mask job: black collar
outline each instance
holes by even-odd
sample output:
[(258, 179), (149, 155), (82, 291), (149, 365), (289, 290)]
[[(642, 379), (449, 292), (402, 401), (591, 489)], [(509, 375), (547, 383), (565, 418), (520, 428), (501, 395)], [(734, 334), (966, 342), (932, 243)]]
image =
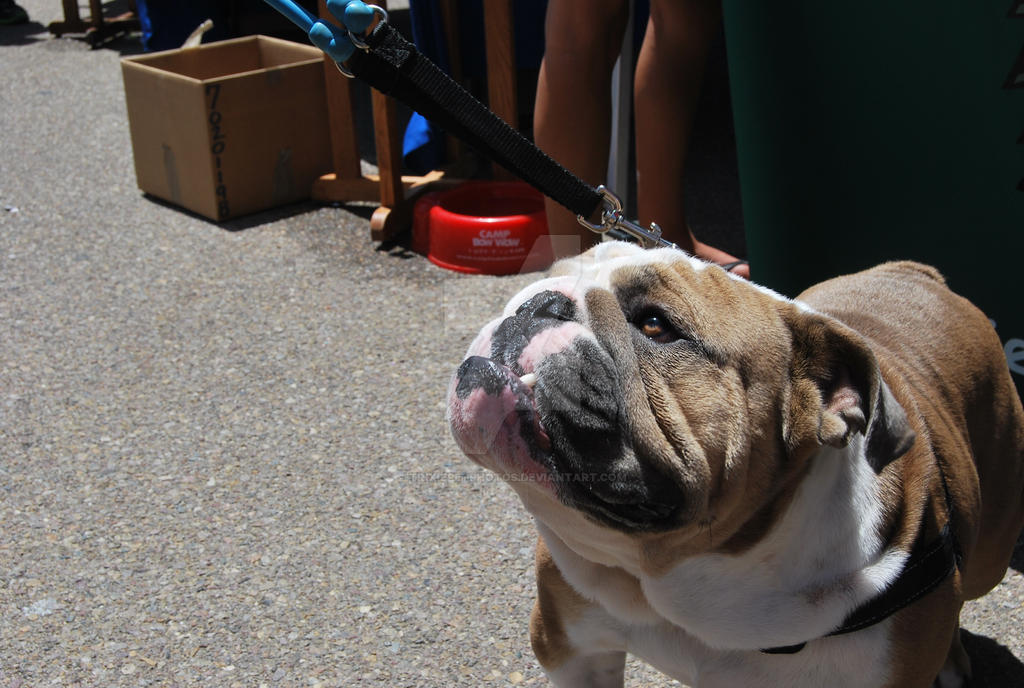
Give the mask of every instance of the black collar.
[[(961, 558), (958, 545), (947, 521), (938, 538), (926, 543), (919, 536), (901, 573), (885, 591), (867, 601), (848, 614), (842, 625), (824, 636), (835, 636), (860, 630), (881, 621), (932, 591), (956, 569)], [(801, 651), (807, 642), (792, 645), (762, 649), (761, 652), (769, 654), (792, 654)]]

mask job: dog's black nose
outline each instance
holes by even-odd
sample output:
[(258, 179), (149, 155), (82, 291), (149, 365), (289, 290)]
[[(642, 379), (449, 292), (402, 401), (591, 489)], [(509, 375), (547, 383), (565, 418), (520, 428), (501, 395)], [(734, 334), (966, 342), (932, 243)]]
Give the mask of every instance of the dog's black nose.
[(479, 356), (470, 356), (462, 362), (457, 371), (456, 376), (457, 381), (456, 394), (459, 399), (464, 400), (476, 389), (482, 389), (487, 395), (496, 396), (511, 385), (513, 379), (508, 369), (489, 359)]
[(492, 336), (491, 357), (511, 369), (519, 376), (524, 372), (518, 362), (520, 356), (533, 337), (544, 330), (558, 326), (563, 322), (573, 320), (576, 313), (576, 305), (568, 296), (558, 292), (547, 290), (534, 295), (517, 308), (516, 313), (502, 321), (495, 330)]
[(563, 293), (549, 290), (537, 293), (517, 308), (516, 314), (541, 319), (552, 319), (564, 321), (571, 321), (575, 316), (576, 307), (574, 302)]

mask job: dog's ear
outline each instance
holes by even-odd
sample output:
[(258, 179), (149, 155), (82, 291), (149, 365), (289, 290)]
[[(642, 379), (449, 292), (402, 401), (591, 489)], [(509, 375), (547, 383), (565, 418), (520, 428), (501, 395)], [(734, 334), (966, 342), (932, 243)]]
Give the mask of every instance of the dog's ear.
[(792, 313), (788, 319), (792, 336), (789, 395), (783, 437), (791, 450), (807, 445), (845, 447), (856, 433), (866, 435), (868, 459), (877, 470), (907, 451), (913, 442), (914, 434), (908, 423), (905, 412), (881, 377), (875, 356), (865, 341), (846, 326), (827, 316), (799, 311)]

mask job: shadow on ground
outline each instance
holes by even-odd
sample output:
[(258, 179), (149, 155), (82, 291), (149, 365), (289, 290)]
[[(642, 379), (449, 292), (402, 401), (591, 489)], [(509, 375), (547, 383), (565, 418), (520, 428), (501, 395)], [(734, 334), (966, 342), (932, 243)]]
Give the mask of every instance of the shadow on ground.
[(1011, 651), (991, 638), (974, 634), (962, 629), (962, 642), (971, 659), (973, 673), (972, 688), (1017, 688), (1024, 685), (1024, 663), (1017, 659)]
[(46, 39), (49, 35), (45, 26), (38, 22), (30, 19), (27, 23), (12, 25), (0, 27), (0, 46), (25, 45)]

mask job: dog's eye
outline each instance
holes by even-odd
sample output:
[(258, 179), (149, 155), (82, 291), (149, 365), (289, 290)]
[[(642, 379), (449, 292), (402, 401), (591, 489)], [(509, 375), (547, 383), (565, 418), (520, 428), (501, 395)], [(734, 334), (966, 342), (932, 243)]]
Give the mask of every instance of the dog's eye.
[(663, 316), (655, 314), (648, 314), (641, 317), (637, 322), (637, 326), (642, 335), (655, 342), (665, 344), (673, 342), (679, 339), (679, 336)]

